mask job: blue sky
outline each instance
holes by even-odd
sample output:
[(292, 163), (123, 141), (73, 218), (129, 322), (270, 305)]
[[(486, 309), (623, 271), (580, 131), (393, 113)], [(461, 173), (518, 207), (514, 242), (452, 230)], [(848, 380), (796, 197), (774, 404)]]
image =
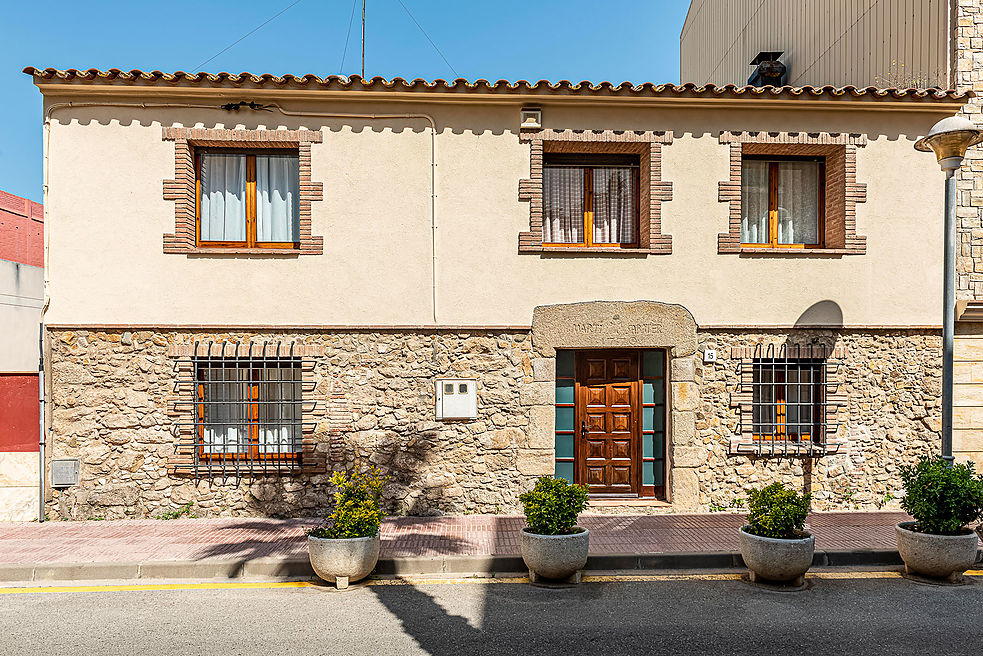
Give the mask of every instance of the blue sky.
[[(41, 202), (41, 96), (22, 70), (27, 65), (36, 67), (164, 70), (191, 70), (293, 2), (289, 0), (111, 0), (71, 1), (49, 0), (40, 12), (38, 2), (9, 3), (5, 8), (0, 49), (0, 88), (4, 88), (4, 102), (0, 103), (0, 189)], [(635, 82), (679, 82), (678, 39), (690, 0), (402, 0), (439, 48), (458, 75), (466, 78)], [(353, 0), (304, 0), (202, 68), (211, 72), (350, 74), (359, 72), (359, 1), (344, 69), (341, 65)], [(455, 76), (396, 0), (367, 0), (366, 76), (451, 79)], [(529, 25), (545, 25), (554, 20), (556, 27), (528, 29)]]

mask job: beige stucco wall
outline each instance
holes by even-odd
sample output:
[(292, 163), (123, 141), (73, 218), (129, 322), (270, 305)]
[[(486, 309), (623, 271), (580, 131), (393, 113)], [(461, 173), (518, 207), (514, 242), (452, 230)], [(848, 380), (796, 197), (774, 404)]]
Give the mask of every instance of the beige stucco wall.
[[(291, 99), (282, 103), (296, 109), (366, 113), (429, 112), (437, 120), (437, 322), (444, 325), (529, 325), (534, 306), (578, 301), (652, 299), (685, 305), (701, 325), (794, 325), (811, 306), (825, 301), (817, 322), (853, 325), (938, 325), (940, 317), (942, 178), (932, 157), (913, 151), (912, 141), (947, 112), (919, 112), (764, 110), (543, 105), (546, 128), (673, 130), (676, 140), (663, 147), (663, 179), (673, 183), (673, 201), (662, 204), (663, 231), (673, 236), (673, 254), (647, 257), (518, 255), (517, 234), (528, 229), (529, 205), (517, 199), (518, 179), (529, 176), (529, 146), (518, 141), (518, 104), (304, 103)], [(206, 109), (74, 108), (55, 109), (51, 122), (46, 209), (50, 241), (50, 324), (266, 324), (395, 325), (431, 323), (430, 133), (425, 120), (292, 119), (268, 113), (235, 113)], [(313, 180), (324, 182), (324, 201), (313, 204), (313, 234), (325, 236), (324, 255), (298, 258), (164, 255), (161, 235), (174, 229), (174, 204), (162, 198), (162, 181), (174, 175), (173, 143), (161, 140), (161, 126), (323, 129), (325, 141), (312, 147)], [(728, 148), (716, 139), (719, 130), (864, 132), (870, 142), (857, 153), (857, 180), (867, 184), (868, 201), (857, 206), (858, 233), (867, 235), (867, 255), (836, 258), (718, 256), (716, 235), (727, 230), (728, 205), (718, 201), (718, 183), (728, 176)]]

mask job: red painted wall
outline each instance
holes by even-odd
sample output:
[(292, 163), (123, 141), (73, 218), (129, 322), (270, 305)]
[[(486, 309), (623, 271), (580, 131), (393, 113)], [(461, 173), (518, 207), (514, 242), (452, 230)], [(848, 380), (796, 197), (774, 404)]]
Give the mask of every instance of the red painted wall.
[(0, 190), (0, 259), (36, 266), (43, 266), (43, 208), (41, 204), (4, 192)]
[(38, 433), (39, 429), (39, 383), (37, 374), (0, 374), (0, 452), (37, 451), (39, 447)]

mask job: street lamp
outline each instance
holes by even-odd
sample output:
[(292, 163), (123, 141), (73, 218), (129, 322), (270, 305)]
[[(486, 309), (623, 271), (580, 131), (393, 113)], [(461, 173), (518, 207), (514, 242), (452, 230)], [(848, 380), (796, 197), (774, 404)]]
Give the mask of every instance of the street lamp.
[(916, 150), (927, 152), (934, 151), (942, 170), (946, 174), (945, 189), (945, 220), (943, 318), (943, 378), (942, 401), (942, 457), (952, 463), (953, 352), (955, 301), (955, 240), (956, 174), (969, 147), (983, 142), (983, 131), (965, 118), (956, 116), (943, 119), (934, 125), (928, 135), (918, 140), (915, 145)]

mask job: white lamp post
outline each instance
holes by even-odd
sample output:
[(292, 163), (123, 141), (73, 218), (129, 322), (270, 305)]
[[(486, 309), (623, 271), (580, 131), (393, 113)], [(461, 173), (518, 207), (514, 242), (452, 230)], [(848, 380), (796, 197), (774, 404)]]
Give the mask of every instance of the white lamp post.
[(968, 120), (962, 117), (948, 117), (935, 124), (927, 135), (916, 142), (915, 148), (920, 151), (935, 151), (942, 171), (946, 174), (945, 189), (945, 225), (943, 313), (943, 378), (942, 401), (942, 455), (949, 463), (953, 461), (952, 446), (953, 360), (955, 297), (955, 227), (956, 189), (955, 173), (959, 168), (969, 147), (983, 142), (983, 132)]

